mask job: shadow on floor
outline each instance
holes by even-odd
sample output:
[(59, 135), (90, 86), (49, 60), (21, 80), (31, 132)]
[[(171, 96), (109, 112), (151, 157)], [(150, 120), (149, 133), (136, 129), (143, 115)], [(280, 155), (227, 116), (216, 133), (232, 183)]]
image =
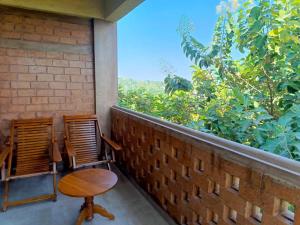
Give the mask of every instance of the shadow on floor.
[[(99, 204), (115, 215), (115, 220), (111, 221), (96, 214), (92, 221), (83, 223), (83, 224), (96, 225), (170, 225), (170, 221), (161, 215), (153, 205), (148, 202), (145, 198), (125, 176), (117, 170), (114, 171), (118, 174), (119, 179), (115, 188), (101, 196), (95, 197), (95, 203)], [(47, 201), (10, 208), (5, 212), (0, 212), (0, 224), (3, 225), (74, 225), (79, 213), (79, 209), (84, 200), (80, 198), (71, 198), (58, 193), (58, 198), (56, 202), (51, 201)], [(43, 176), (12, 181), (10, 184), (10, 200), (16, 200), (23, 197), (27, 198), (35, 195), (51, 193), (52, 181), (52, 176)], [(3, 186), (1, 182), (0, 193), (1, 195), (0, 202), (2, 206)]]

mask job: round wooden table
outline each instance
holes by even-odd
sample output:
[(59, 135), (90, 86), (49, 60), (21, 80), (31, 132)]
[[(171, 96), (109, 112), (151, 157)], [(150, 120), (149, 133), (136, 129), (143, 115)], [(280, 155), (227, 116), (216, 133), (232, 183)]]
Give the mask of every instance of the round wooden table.
[(79, 216), (77, 220), (76, 225), (81, 225), (84, 219), (88, 220), (92, 220), (95, 212), (111, 220), (114, 220), (114, 215), (110, 213), (105, 209), (101, 206), (93, 203), (94, 196), (102, 194), (108, 191), (114, 187), (118, 179), (116, 174), (108, 170), (102, 169), (84, 169), (72, 173), (62, 178), (59, 182), (58, 187), (59, 191), (65, 195), (73, 197), (81, 197), (85, 199), (85, 201), (81, 207)]

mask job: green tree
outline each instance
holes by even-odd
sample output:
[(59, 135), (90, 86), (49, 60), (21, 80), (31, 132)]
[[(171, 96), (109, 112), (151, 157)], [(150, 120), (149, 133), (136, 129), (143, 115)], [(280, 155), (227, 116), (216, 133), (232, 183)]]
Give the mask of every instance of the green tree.
[[(219, 7), (220, 15), (215, 26), (212, 44), (208, 46), (203, 45), (193, 36), (188, 24), (181, 29), (183, 52), (193, 63), (193, 73), (191, 82), (175, 75), (166, 76), (165, 82), (160, 84), (159, 92), (152, 91), (150, 86), (137, 86), (127, 91), (122, 84), (119, 88), (120, 105), (135, 110), (155, 116), (202, 131), (245, 144), (300, 161), (300, 5), (300, 0), (259, 0), (255, 1), (243, 0), (239, 5), (223, 2)], [(233, 51), (240, 51), (242, 56), (239, 60), (232, 57)]]

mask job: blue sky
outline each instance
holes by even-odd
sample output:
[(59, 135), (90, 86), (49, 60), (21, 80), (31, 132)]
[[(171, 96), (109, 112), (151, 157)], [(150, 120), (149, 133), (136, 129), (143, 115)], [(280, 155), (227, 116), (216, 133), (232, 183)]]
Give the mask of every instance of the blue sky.
[(194, 34), (201, 43), (208, 44), (211, 42), (214, 25), (217, 18), (216, 7), (221, 0), (211, 0), (207, 1), (201, 0), (146, 0), (129, 14), (123, 18), (118, 23), (118, 56), (119, 76), (131, 78), (139, 80), (163, 80), (166, 75), (166, 70), (189, 79), (191, 78), (191, 71), (190, 67), (192, 63), (185, 57), (180, 45), (181, 41), (180, 37), (177, 31), (176, 32), (182, 18), (188, 18), (194, 24), (195, 30)]

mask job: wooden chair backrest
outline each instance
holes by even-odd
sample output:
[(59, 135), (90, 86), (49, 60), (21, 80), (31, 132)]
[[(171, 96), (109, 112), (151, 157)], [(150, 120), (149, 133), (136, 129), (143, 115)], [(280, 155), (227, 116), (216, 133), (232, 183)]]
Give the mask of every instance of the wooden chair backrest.
[[(51, 170), (50, 165), (50, 150), (51, 144), (54, 139), (54, 133), (53, 118), (43, 118), (41, 119), (31, 119), (13, 120), (11, 128), (11, 140), (12, 156), (15, 162), (15, 175), (26, 175), (30, 174), (46, 172)], [(13, 149), (15, 142), (17, 148)]]
[(85, 164), (99, 161), (99, 146), (100, 128), (98, 124), (97, 115), (75, 115), (73, 116), (64, 116), (65, 137), (69, 142), (72, 146), (74, 150), (76, 155), (75, 157), (76, 165), (83, 165)]

